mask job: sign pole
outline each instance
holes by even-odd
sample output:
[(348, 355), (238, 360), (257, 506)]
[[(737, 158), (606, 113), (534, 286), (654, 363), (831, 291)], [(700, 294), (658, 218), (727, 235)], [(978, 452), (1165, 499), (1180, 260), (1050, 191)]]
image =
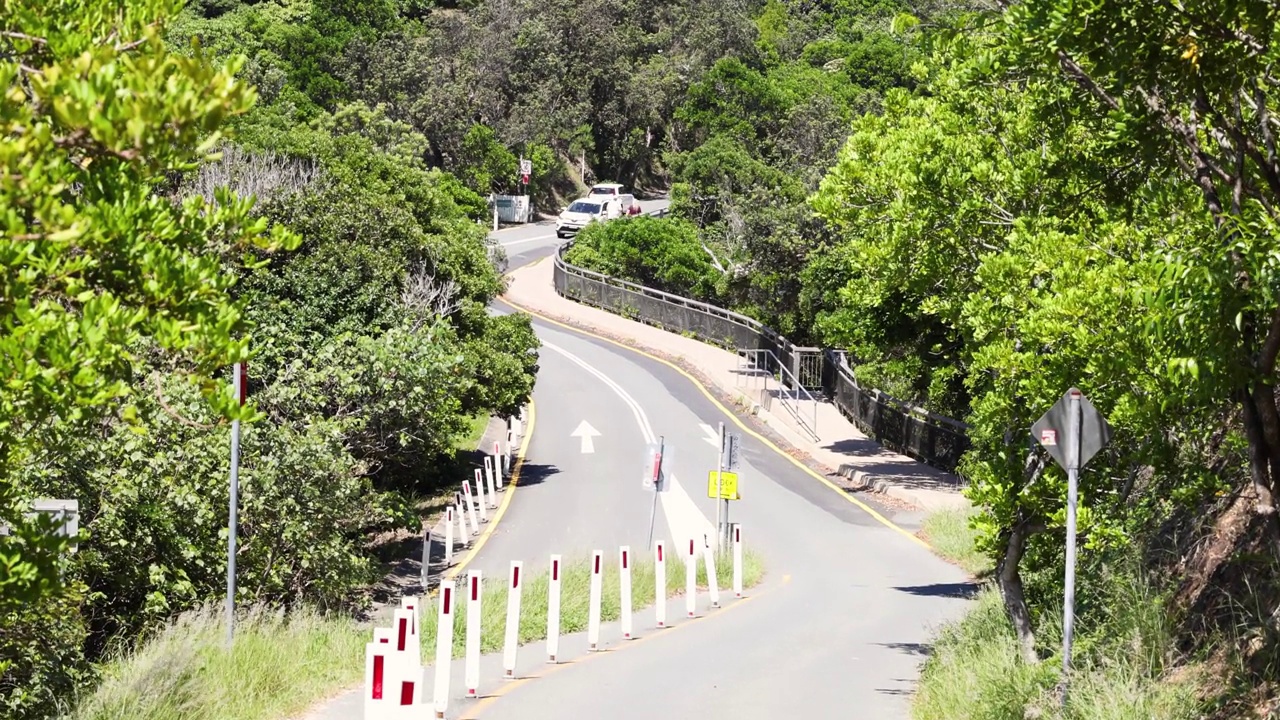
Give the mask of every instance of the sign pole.
[(716, 523), (718, 543), (719, 545), (719, 538), (723, 536), (723, 530), (722, 505), (726, 504), (720, 499), (723, 497), (722, 482), (722, 474), (724, 470), (724, 455), (726, 439), (725, 429), (723, 421), (718, 423), (719, 439), (719, 449), (717, 454), (716, 511)]
[[(240, 420), (233, 419), (231, 431), (231, 451), (229, 485), (228, 555), (226, 604), (227, 648), (232, 646), (234, 635), (236, 579), (236, 559), (238, 512), (238, 472), (240, 460)], [(243, 406), (245, 401), (247, 378), (246, 380), (244, 363), (235, 363), (233, 367), (233, 387), (238, 404)]]
[(1081, 392), (1073, 389), (1070, 393), (1066, 451), (1068, 483), (1068, 495), (1066, 525), (1066, 562), (1064, 586), (1063, 647), (1063, 681), (1062, 703), (1066, 704), (1071, 659), (1074, 619), (1074, 593), (1076, 554), (1078, 481), (1082, 429), (1081, 404)]
[(658, 502), (659, 485), (661, 478), (661, 466), (664, 449), (664, 436), (660, 436), (659, 441), (659, 450), (658, 455), (655, 461), (653, 481), (654, 483), (654, 491), (649, 530), (649, 535), (647, 545), (652, 547), (654, 526), (656, 517), (656, 509)]

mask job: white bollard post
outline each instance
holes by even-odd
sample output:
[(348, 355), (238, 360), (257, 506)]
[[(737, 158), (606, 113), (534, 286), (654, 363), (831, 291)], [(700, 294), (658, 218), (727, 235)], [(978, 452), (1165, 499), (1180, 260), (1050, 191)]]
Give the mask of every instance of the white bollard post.
[(716, 572), (716, 568), (714, 554), (714, 550), (709, 542), (709, 538), (704, 535), (704, 545), (703, 552), (704, 564), (708, 581), (709, 592), (712, 608), (719, 607), (719, 602), (718, 579)]
[(488, 487), (488, 498), (491, 507), (498, 507), (496, 480), (493, 465), (493, 457), (486, 455), (484, 459), (485, 476), (487, 477)]
[(695, 616), (696, 604), (696, 568), (697, 562), (695, 552), (695, 541), (690, 537), (688, 545), (688, 552), (685, 563), (686, 577), (686, 603), (687, 617), (692, 618)]
[(630, 558), (629, 546), (621, 546), (620, 551), (620, 624), (624, 640), (632, 638), (632, 601)]
[(455, 505), (453, 506), (455, 517), (457, 518), (459, 534), (458, 532), (459, 543), (465, 547), (470, 544), (470, 533), (467, 528), (466, 517), (466, 513), (460, 493), (458, 492)]
[(476, 509), (470, 487), (469, 481), (463, 481), (463, 491), (465, 503), (469, 514), (471, 527), (473, 528), (472, 535), (478, 535), (480, 530), (479, 526), (479, 522), (476, 516)]
[(482, 575), (480, 570), (470, 570), (468, 574), (469, 599), (467, 608), (465, 673), (466, 693), (467, 698), (478, 698), (478, 692), (481, 628), (481, 613)]
[(452, 567), (452, 559), (454, 540), (454, 511), (452, 506), (446, 507), (445, 522), (445, 545), (444, 549), (445, 555), (445, 568)]
[(445, 718), (450, 692), (450, 673), (452, 657), (454, 613), (454, 595), (455, 589), (452, 584), (442, 584), (440, 588), (439, 617), (437, 631), (437, 643), (435, 659), (434, 700), (435, 717), (441, 719)]
[(522, 561), (511, 561), (507, 603), (507, 612), (504, 643), (504, 656), (503, 661), (506, 678), (514, 678), (514, 672), (517, 656), (522, 588), (521, 583)]
[(390, 672), (392, 662), (390, 657), (392, 650), (389, 631), (382, 627), (374, 630), (374, 641), (366, 644), (366, 662), (363, 705), (365, 720), (379, 720), (384, 714), (383, 709), (391, 705), (389, 694), (391, 676), (395, 674)]
[(488, 523), (487, 503), (485, 495), (485, 483), (481, 469), (477, 468), (475, 471), (475, 480), (477, 488), (477, 504), (481, 522)]
[(742, 547), (740, 524), (735, 523), (733, 526), (732, 539), (733, 565), (733, 589), (736, 597), (741, 599), (743, 586)]
[(599, 640), (602, 586), (602, 551), (594, 550), (592, 556), (592, 571), (590, 582), (588, 633), (589, 649), (593, 651), (598, 649)]
[(412, 656), (415, 619), (413, 611), (403, 608), (394, 611), (393, 618), (394, 637), (389, 658), (392, 669), (389, 675), (390, 683), (386, 683), (391, 691), (391, 705), (399, 707), (414, 705), (420, 692), (418, 687), (422, 675), (421, 656)]
[(665, 549), (663, 541), (656, 541), (655, 546), (655, 606), (656, 624), (658, 628), (666, 627), (667, 594), (666, 589)]
[(504, 457), (501, 451), (501, 445), (500, 441), (495, 440), (493, 444), (493, 455), (492, 455), (497, 487), (501, 491), (503, 488), (503, 484), (505, 469)]
[(547, 638), (547, 652), (550, 662), (555, 663), (558, 651), (560, 629), (561, 563), (561, 555), (550, 555), (550, 578), (548, 589)]
[(401, 598), (401, 609), (411, 613), (405, 650), (413, 660), (416, 667), (421, 667), (421, 654), (420, 617), (421, 613), (420, 599), (415, 596), (406, 596)]

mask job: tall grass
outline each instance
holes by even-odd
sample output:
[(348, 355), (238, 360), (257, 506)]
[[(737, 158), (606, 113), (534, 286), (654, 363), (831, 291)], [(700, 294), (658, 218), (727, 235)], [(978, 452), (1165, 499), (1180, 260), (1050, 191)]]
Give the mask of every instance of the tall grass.
[[(1175, 681), (1169, 673), (1173, 642), (1163, 605), (1142, 582), (1131, 576), (1112, 578), (1117, 584), (1104, 612), (1078, 634), (1067, 706), (1062, 708), (1058, 691), (1061, 657), (1055, 654), (1034, 665), (1023, 663), (1018, 656), (1016, 638), (996, 590), (989, 588), (981, 592), (967, 616), (943, 629), (924, 668), (913, 709), (916, 720), (1022, 720), (1029, 718), (1065, 720), (1188, 720), (1199, 717), (1193, 673)], [(1060, 624), (1048, 619), (1039, 629), (1041, 645), (1053, 647), (1061, 637)]]
[[(372, 626), (343, 617), (329, 616), (305, 609), (285, 613), (251, 608), (238, 619), (234, 649), (224, 650), (225, 627), (219, 610), (211, 608), (182, 615), (134, 651), (105, 665), (101, 684), (80, 699), (67, 720), (262, 720), (295, 715), (334, 693), (361, 682), (365, 647), (372, 637)], [(565, 562), (562, 577), (562, 633), (586, 630), (590, 574), (587, 560)], [(523, 592), (520, 643), (545, 638), (549, 576), (545, 569), (530, 568)], [(506, 577), (485, 580), (481, 646), (483, 653), (501, 650), (505, 623)], [(655, 592), (653, 564), (648, 560), (635, 561), (632, 576), (632, 604), (637, 610), (653, 604)], [(620, 589), (617, 562), (606, 562), (602, 591), (602, 620), (615, 621), (620, 615)], [(429, 663), (434, 657), (437, 616), (434, 602), (425, 607), (421, 645)], [(679, 561), (666, 563), (668, 596), (677, 597), (684, 589), (684, 567)], [(765, 572), (756, 553), (744, 552), (744, 586), (756, 585)], [(455, 657), (464, 654), (466, 603), (459, 603), (454, 636)], [(727, 600), (733, 566), (724, 556), (717, 561), (718, 585)], [(699, 562), (698, 586), (706, 588), (706, 576)], [(674, 607), (672, 617), (681, 617)]]
[(989, 556), (978, 551), (975, 545), (976, 532), (970, 523), (975, 511), (971, 509), (948, 509), (930, 513), (923, 521), (921, 532), (924, 538), (936, 552), (944, 558), (956, 564), (975, 577), (983, 577), (990, 574), (993, 569), (993, 563)]
[(364, 647), (372, 630), (345, 617), (331, 617), (303, 609), (286, 614), (262, 609), (249, 610), (238, 619), (233, 650), (224, 650), (225, 624), (219, 611), (208, 609), (182, 615), (137, 650), (105, 665), (101, 684), (90, 694), (82, 698), (68, 718), (79, 720), (251, 720), (283, 717), (304, 709), (337, 689), (359, 682), (363, 672)]

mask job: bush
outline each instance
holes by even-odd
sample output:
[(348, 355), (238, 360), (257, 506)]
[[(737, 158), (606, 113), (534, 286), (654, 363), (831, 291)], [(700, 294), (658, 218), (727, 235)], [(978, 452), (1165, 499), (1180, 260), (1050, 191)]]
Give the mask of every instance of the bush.
[(667, 292), (714, 303), (719, 275), (698, 239), (696, 228), (690, 223), (679, 219), (638, 216), (586, 226), (580, 233), (565, 258), (571, 263), (615, 277)]

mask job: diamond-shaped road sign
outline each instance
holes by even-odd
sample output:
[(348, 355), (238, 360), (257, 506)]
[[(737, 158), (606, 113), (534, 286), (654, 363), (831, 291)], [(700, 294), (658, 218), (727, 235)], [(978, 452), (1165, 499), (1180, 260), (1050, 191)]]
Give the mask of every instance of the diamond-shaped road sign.
[(1072, 395), (1079, 397), (1080, 425), (1079, 455), (1077, 469), (1083, 468), (1094, 455), (1110, 441), (1111, 430), (1105, 419), (1082, 392), (1072, 387), (1058, 402), (1036, 421), (1032, 428), (1033, 436), (1053, 457), (1065, 469), (1070, 469), (1067, 444)]

